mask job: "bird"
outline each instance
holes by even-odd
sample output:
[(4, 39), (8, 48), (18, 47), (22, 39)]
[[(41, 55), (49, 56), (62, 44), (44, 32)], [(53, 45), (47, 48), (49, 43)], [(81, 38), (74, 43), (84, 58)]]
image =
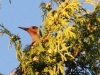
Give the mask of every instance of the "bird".
[(32, 44), (33, 44), (40, 39), (40, 36), (38, 32), (38, 27), (36, 26), (32, 26), (28, 27), (17, 27), (24, 30), (28, 32), (30, 35), (32, 39)]

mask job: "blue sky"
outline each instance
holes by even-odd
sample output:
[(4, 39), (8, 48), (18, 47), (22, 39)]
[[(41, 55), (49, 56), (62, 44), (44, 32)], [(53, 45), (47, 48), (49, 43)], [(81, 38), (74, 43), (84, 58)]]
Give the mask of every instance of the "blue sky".
[[(18, 29), (19, 26), (23, 26), (26, 27), (34, 25), (36, 26), (40, 26), (40, 25), (42, 21), (42, 16), (41, 18), (42, 12), (39, 7), (39, 6), (42, 1), (46, 1), (47, 2), (46, 0), (12, 0), (12, 4), (9, 3), (9, 0), (2, 0), (1, 4), (0, 15), (0, 24), (2, 23), (4, 26), (14, 34), (18, 34), (18, 32), (21, 38), (23, 49), (25, 46), (26, 45), (31, 43), (31, 39), (29, 35), (25, 31)], [(0, 37), (0, 73), (3, 73), (5, 75), (9, 75), (12, 69), (16, 68), (17, 67), (19, 63), (17, 59), (16, 60), (16, 55), (15, 50), (13, 46), (8, 50), (8, 47), (9, 39), (8, 35), (3, 35), (3, 37)]]
[[(0, 15), (0, 23), (1, 23), (9, 30), (14, 34), (18, 34), (18, 32), (21, 38), (23, 49), (25, 46), (26, 45), (31, 43), (31, 39), (28, 33), (20, 29), (18, 29), (19, 26), (23, 26), (26, 27), (34, 25), (36, 26), (40, 26), (40, 25), (42, 21), (42, 12), (39, 7), (40, 3), (43, 1), (49, 2), (48, 1), (50, 0), (12, 0), (12, 4), (9, 3), (9, 0), (2, 0), (1, 4)], [(9, 49), (11, 50), (8, 50), (9, 37), (7, 35), (3, 35), (3, 37), (0, 37), (0, 73), (3, 73), (5, 75), (9, 75), (12, 69), (16, 68), (17, 67), (19, 63), (17, 59), (16, 60), (16, 55), (15, 50), (13, 46)], [(91, 7), (92, 6), (88, 7), (90, 9)]]

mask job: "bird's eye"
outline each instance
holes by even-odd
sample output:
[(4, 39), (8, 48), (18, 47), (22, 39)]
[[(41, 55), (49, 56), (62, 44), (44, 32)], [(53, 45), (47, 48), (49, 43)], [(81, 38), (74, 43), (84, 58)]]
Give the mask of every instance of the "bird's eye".
[(39, 27), (33, 26), (32, 29), (37, 29)]
[(34, 25), (32, 28), (33, 29), (35, 29)]

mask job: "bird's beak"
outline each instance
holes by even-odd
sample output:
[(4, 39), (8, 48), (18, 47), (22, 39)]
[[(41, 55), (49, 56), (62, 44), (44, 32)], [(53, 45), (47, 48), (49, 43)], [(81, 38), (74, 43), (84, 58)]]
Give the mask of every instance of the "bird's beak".
[(26, 31), (30, 28), (21, 27), (17, 27)]

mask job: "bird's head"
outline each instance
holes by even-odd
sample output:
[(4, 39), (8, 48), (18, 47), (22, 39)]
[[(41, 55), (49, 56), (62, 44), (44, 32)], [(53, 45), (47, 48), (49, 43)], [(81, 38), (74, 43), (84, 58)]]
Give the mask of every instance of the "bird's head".
[(33, 43), (39, 40), (40, 36), (38, 32), (38, 27), (34, 26), (31, 26), (27, 28), (23, 27), (17, 27), (26, 31), (27, 31), (30, 35), (32, 39), (32, 43)]
[(31, 35), (32, 34), (37, 34), (38, 30), (38, 27), (34, 26), (31, 26), (27, 28), (25, 27), (17, 27), (26, 31)]

